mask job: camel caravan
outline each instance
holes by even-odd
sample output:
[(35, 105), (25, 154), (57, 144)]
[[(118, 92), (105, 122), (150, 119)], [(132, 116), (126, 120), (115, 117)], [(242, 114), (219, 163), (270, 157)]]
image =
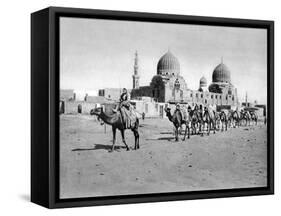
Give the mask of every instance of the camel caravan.
[(240, 109), (236, 108), (235, 110), (221, 110), (220, 112), (216, 111), (214, 107), (195, 104), (193, 108), (187, 105), (180, 106), (178, 103), (175, 110), (172, 115), (170, 107), (165, 109), (166, 115), (173, 124), (175, 129), (175, 140), (178, 141), (179, 139), (179, 135), (183, 125), (185, 126), (183, 141), (187, 138), (189, 139), (190, 135), (197, 134), (203, 136), (206, 127), (207, 135), (209, 135), (211, 130), (212, 130), (214, 134), (219, 130), (223, 131), (227, 131), (227, 129), (232, 127), (234, 128), (242, 126), (250, 126), (252, 121), (257, 126), (258, 117), (254, 110)]
[[(170, 107), (165, 108), (166, 115), (170, 122), (172, 122), (174, 126), (175, 136), (175, 140), (179, 142), (179, 136), (181, 133), (183, 125), (185, 127), (183, 141), (187, 138), (189, 139), (191, 135), (202, 135), (203, 137), (205, 130), (208, 136), (212, 130), (214, 134), (218, 131), (227, 131), (227, 129), (232, 127), (234, 128), (242, 126), (242, 125), (249, 126), (252, 122), (257, 125), (258, 117), (255, 111), (243, 109), (227, 110), (227, 109), (217, 112), (214, 107), (195, 104), (195, 106), (183, 105), (177, 104), (173, 114)], [(123, 92), (120, 97), (120, 102), (114, 107), (108, 104), (97, 107), (90, 111), (90, 115), (94, 115), (98, 117), (98, 120), (102, 120), (102, 122), (112, 126), (113, 140), (111, 151), (114, 151), (116, 139), (116, 133), (117, 129), (121, 132), (122, 140), (128, 152), (129, 148), (125, 139), (125, 130), (129, 129), (134, 133), (135, 143), (134, 149), (136, 150), (140, 148), (139, 141), (139, 134), (138, 130), (139, 126), (139, 116), (137, 112), (133, 107), (128, 99), (128, 94), (126, 89), (123, 89)]]

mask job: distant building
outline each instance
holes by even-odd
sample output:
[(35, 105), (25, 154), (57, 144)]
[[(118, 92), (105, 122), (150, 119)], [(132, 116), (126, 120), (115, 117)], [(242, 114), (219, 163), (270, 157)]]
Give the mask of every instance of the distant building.
[(109, 100), (102, 96), (89, 96), (86, 94), (84, 101), (90, 103), (100, 104), (104, 103), (108, 103), (109, 101)]
[(199, 83), (199, 87), (198, 91), (203, 92), (208, 91), (207, 84), (207, 80), (204, 76), (200, 79)]
[[(238, 105), (237, 89), (232, 85), (231, 80), (230, 71), (224, 63), (222, 62), (214, 69), (212, 77), (212, 82), (207, 89), (207, 81), (205, 77), (202, 77), (199, 81), (199, 86), (198, 90), (193, 90), (189, 89), (185, 80), (180, 74), (180, 64), (177, 58), (169, 51), (161, 57), (157, 65), (157, 74), (153, 76), (149, 86), (140, 86), (136, 85), (134, 75), (137, 75), (138, 84), (140, 78), (138, 71), (134, 70), (133, 81), (133, 88), (131, 92), (131, 98), (133, 99), (144, 96), (153, 98), (157, 102), (174, 104), (175, 103), (201, 104), (208, 105), (228, 106), (229, 107)], [(137, 54), (134, 68), (139, 68), (135, 65), (138, 63)]]
[[(100, 96), (104, 97), (109, 100), (118, 101), (119, 101), (120, 97), (120, 96), (122, 93), (122, 88), (103, 88), (105, 89), (100, 89), (98, 92), (98, 96)], [(127, 91), (130, 92), (130, 90)]]
[(255, 104), (255, 107), (258, 108), (262, 109), (263, 116), (267, 116), (267, 111), (266, 113), (267, 108), (265, 104)]
[(101, 104), (108, 104), (112, 103), (112, 101), (105, 98), (106, 97), (98, 96), (88, 96), (88, 94), (85, 95), (84, 99), (80, 100), (77, 100), (75, 96), (74, 90), (67, 90), (64, 89), (60, 90), (60, 99), (59, 110), (60, 114), (90, 114), (90, 110), (96, 107)]
[(73, 89), (64, 89), (60, 90), (60, 99), (63, 100), (69, 101), (77, 99), (76, 98), (76, 94), (75, 94)]
[(131, 103), (134, 107), (137, 113), (139, 118), (141, 118), (142, 114), (144, 113), (146, 117), (150, 118), (161, 117), (161, 118), (165, 117), (165, 111), (164, 113), (165, 106), (166, 108), (168, 104), (164, 103), (160, 103), (156, 102), (155, 101), (148, 98), (141, 98), (141, 100), (132, 100), (130, 101)]
[[(199, 81), (199, 85), (197, 90), (193, 90), (189, 89), (184, 78), (180, 73), (180, 64), (177, 58), (169, 51), (163, 55), (158, 62), (156, 70), (156, 75), (153, 76), (149, 85), (145, 86), (140, 86), (139, 83), (140, 80), (138, 60), (138, 54), (136, 51), (135, 55), (132, 79), (133, 89), (128, 89), (131, 102), (139, 114), (145, 113), (145, 116), (150, 117), (165, 117), (164, 108), (168, 106), (174, 109), (176, 103), (179, 103), (192, 105), (199, 104), (216, 106), (217, 110), (228, 109), (238, 106), (237, 90), (231, 82), (231, 73), (227, 66), (222, 62), (217, 66), (215, 68), (212, 75), (212, 82), (208, 87), (207, 79), (203, 76)], [(105, 88), (98, 91), (98, 96), (91, 96), (85, 95), (84, 100), (77, 100), (73, 90), (60, 90), (60, 113), (80, 113), (89, 114), (90, 110), (100, 104), (112, 104), (118, 102), (123, 88)]]

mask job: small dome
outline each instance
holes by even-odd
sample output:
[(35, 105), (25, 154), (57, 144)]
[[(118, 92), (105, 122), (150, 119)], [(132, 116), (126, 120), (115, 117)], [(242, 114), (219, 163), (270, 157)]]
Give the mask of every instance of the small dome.
[(226, 65), (222, 63), (220, 64), (214, 69), (212, 77), (212, 82), (223, 82), (230, 83), (231, 81), (230, 71)]
[(157, 67), (157, 74), (160, 75), (179, 75), (180, 71), (180, 65), (178, 59), (169, 51), (164, 55), (162, 56), (158, 62)]
[(205, 77), (203, 77), (205, 76), (201, 77), (200, 82), (200, 87), (204, 87), (207, 86), (207, 81)]

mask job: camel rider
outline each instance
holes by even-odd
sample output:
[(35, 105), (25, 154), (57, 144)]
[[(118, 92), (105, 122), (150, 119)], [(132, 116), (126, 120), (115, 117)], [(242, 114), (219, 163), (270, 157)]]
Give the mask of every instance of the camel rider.
[(123, 91), (120, 97), (120, 107), (124, 105), (127, 105), (125, 104), (124, 103), (128, 102), (128, 97), (129, 99), (127, 89), (125, 88), (123, 88)]
[(178, 110), (179, 111), (183, 119), (185, 119), (185, 116), (182, 109), (181, 108), (179, 103), (177, 103), (176, 106), (176, 108), (174, 112), (175, 114)]
[(200, 114), (201, 118), (202, 118), (204, 114), (204, 110), (205, 112), (206, 110), (205, 111), (206, 107), (204, 108), (202, 104), (199, 105), (198, 113)]
[(206, 107), (205, 107), (203, 111), (203, 105), (201, 103), (199, 106), (199, 110), (202, 114), (203, 112), (204, 111)]
[(132, 126), (136, 123), (135, 121), (136, 117), (132, 107), (129, 100), (129, 96), (126, 88), (123, 88), (123, 91), (120, 97), (120, 100), (115, 109), (113, 112), (117, 112), (119, 109), (121, 116), (121, 118), (123, 122), (124, 126), (124, 128), (129, 128), (134, 127)]
[(192, 109), (190, 105), (189, 104), (187, 109), (189, 113), (193, 110)]
[(128, 93), (126, 88), (123, 88), (123, 91), (121, 95), (120, 94), (120, 99), (118, 104), (117, 105), (115, 109), (113, 109), (113, 113), (114, 111), (115, 113), (123, 107), (126, 107), (128, 110), (130, 105), (128, 98), (130, 97), (128, 97)]

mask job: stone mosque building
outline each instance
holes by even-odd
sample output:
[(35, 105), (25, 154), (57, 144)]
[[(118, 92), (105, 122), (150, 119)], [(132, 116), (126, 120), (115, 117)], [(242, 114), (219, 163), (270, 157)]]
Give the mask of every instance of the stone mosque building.
[[(217, 66), (214, 69), (212, 76), (212, 81), (209, 85), (205, 77), (203, 77), (199, 80), (198, 89), (194, 90), (190, 89), (181, 73), (180, 63), (178, 59), (169, 51), (161, 57), (157, 64), (156, 73), (152, 78), (150, 84), (146, 86), (140, 86), (139, 83), (141, 77), (139, 73), (138, 54), (135, 54), (134, 68), (134, 72), (132, 76), (133, 84), (133, 89), (129, 89), (131, 105), (132, 103), (134, 105), (138, 113), (145, 113), (145, 117), (165, 117), (164, 108), (168, 106), (174, 109), (176, 103), (193, 105), (199, 104), (215, 106), (217, 110), (224, 109), (232, 109), (238, 106), (237, 90), (231, 82), (231, 73), (227, 66), (222, 62)], [(78, 98), (73, 89), (60, 89), (60, 113), (71, 114), (89, 114), (90, 110), (98, 104), (113, 104), (120, 100), (119, 99), (123, 88), (107, 88), (98, 90), (98, 96), (90, 96), (86, 94), (83, 100)]]
[(157, 73), (152, 78), (149, 86), (139, 86), (140, 76), (138, 72), (138, 53), (135, 54), (135, 59), (133, 79), (133, 88), (131, 91), (131, 99), (140, 99), (143, 97), (148, 97), (153, 98), (155, 102), (173, 104), (178, 103), (194, 105), (195, 104), (214, 105), (230, 109), (232, 107), (238, 105), (237, 89), (233, 85), (231, 82), (231, 73), (227, 66), (222, 62), (214, 68), (212, 76), (212, 81), (208, 87), (207, 79), (203, 76), (199, 81), (198, 91), (189, 89), (184, 77), (180, 73), (181, 69), (179, 60), (169, 51), (160, 58), (157, 65)]

